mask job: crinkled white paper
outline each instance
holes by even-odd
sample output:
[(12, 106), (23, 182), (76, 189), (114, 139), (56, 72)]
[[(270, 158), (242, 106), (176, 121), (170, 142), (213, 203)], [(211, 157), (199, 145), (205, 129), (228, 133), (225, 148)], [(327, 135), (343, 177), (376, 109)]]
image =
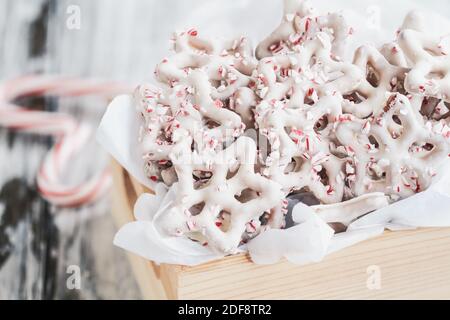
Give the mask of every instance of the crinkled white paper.
[(128, 95), (123, 95), (115, 98), (108, 107), (107, 111), (103, 117), (97, 132), (97, 140), (109, 154), (113, 156), (116, 161), (121, 165), (138, 181), (142, 184), (152, 189), (156, 184), (146, 176), (144, 172), (144, 161), (137, 145), (141, 120), (138, 113), (134, 107), (132, 97)]
[[(264, 264), (274, 263), (284, 258), (294, 263), (301, 264), (320, 261), (328, 254), (383, 233), (384, 229), (399, 230), (421, 227), (437, 227), (450, 226), (450, 171), (446, 170), (442, 176), (426, 191), (378, 210), (359, 219), (351, 224), (346, 232), (337, 234), (307, 206), (300, 203), (293, 210), (293, 218), (297, 225), (284, 230), (268, 230), (250, 241), (246, 247), (255, 263)], [(140, 196), (134, 207), (135, 221), (127, 224), (120, 229), (114, 240), (115, 245), (158, 263), (164, 263), (186, 265), (195, 265), (224, 257), (214, 253), (207, 247), (183, 237), (163, 237), (156, 229), (153, 223), (154, 217), (164, 212), (174, 199), (176, 185), (168, 190), (164, 185), (154, 183), (145, 176), (143, 169), (143, 161), (138, 149), (138, 133), (140, 125), (140, 119), (134, 107), (130, 96), (119, 96), (110, 104), (98, 130), (97, 140), (129, 173), (141, 183), (154, 190), (156, 195), (144, 194)], [(314, 4), (323, 12), (352, 8), (345, 11), (351, 25), (355, 26), (359, 40), (363, 39), (376, 44), (393, 39), (395, 30), (399, 27), (405, 14), (412, 9), (417, 8), (423, 9), (423, 1), (362, 1), (350, 0), (333, 2), (322, 0), (315, 0)], [(233, 12), (234, 21), (241, 15), (244, 20), (247, 10), (253, 10), (253, 16), (264, 21), (278, 21), (280, 17), (274, 18), (274, 12), (281, 13), (281, 0), (276, 11), (272, 2), (253, 0), (249, 0), (238, 3), (221, 1), (209, 8), (218, 9), (208, 11), (207, 16), (212, 17), (220, 12)], [(437, 24), (438, 18), (434, 15), (430, 15), (430, 30), (450, 30), (448, 22)], [(448, 1), (430, 1), (438, 10), (450, 9)], [(195, 6), (201, 7), (208, 1), (195, 1)], [(192, 21), (192, 25), (199, 25), (201, 30), (202, 22)], [(259, 37), (252, 37), (259, 40), (263, 38), (264, 34)], [(237, 29), (233, 34), (239, 34)]]

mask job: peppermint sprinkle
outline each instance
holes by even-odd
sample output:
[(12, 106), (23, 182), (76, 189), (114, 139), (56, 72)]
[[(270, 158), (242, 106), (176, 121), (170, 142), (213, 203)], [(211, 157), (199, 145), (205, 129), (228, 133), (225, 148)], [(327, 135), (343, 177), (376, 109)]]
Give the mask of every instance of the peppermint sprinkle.
[(348, 155), (351, 156), (355, 154), (354, 149), (350, 146), (346, 146), (345, 149)]
[(198, 35), (198, 33), (196, 29), (193, 28), (191, 29), (187, 32), (189, 35), (194, 37)]
[(186, 222), (187, 228), (188, 226), (188, 230), (192, 230), (195, 229), (195, 222), (191, 220), (189, 220)]
[(302, 130), (293, 128), (291, 130), (291, 134), (294, 134), (298, 136), (302, 136), (304, 134)]
[(362, 129), (362, 133), (367, 134), (370, 132), (371, 126), (370, 121), (367, 121), (364, 125)]
[(334, 190), (331, 186), (327, 185), (329, 186), (326, 186), (327, 192), (326, 190), (327, 194), (328, 195), (332, 195), (336, 192)]
[(277, 42), (279, 43), (272, 44), (269, 48), (270, 51), (274, 54), (278, 53), (283, 50), (283, 46), (281, 41)]
[(348, 114), (349, 115), (340, 115), (337, 119), (338, 122), (345, 122), (352, 121), (352, 116)]
[(312, 21), (311, 18), (307, 18), (305, 24), (305, 32), (308, 32), (310, 27), (311, 21)]
[(411, 188), (411, 185), (408, 181), (404, 176), (401, 176), (402, 181), (404, 186), (407, 188)]
[(249, 233), (254, 233), (256, 230), (256, 225), (254, 221), (255, 220), (252, 220), (246, 224), (246, 231)]
[(225, 77), (226, 73), (225, 68), (224, 70), (223, 66), (221, 66), (218, 68), (218, 72), (219, 74), (222, 78)]

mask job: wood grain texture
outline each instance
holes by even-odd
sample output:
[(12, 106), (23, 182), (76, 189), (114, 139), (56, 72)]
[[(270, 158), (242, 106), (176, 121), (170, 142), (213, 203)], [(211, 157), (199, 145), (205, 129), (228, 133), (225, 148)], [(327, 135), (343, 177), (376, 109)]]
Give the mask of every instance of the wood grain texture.
[[(129, 222), (134, 220), (133, 211), (133, 207), (137, 196), (137, 192), (142, 193), (148, 191), (130, 179), (130, 176), (120, 169), (120, 165), (113, 161), (111, 164), (113, 176), (115, 183), (113, 190), (112, 215), (117, 226), (121, 226)], [(159, 271), (159, 267), (143, 259), (132, 253), (126, 253), (136, 279), (139, 279), (138, 285), (144, 298), (153, 300), (166, 299), (167, 297), (162, 284), (159, 280), (160, 276)], [(128, 199), (131, 201), (123, 201), (124, 195)]]
[[(19, 133), (0, 128), (0, 299), (123, 299), (140, 298), (140, 293), (131, 272), (125, 253), (112, 245), (112, 239), (116, 230), (110, 215), (111, 197), (107, 196), (97, 204), (76, 209), (63, 209), (52, 206), (40, 197), (36, 190), (35, 178), (40, 164), (53, 142), (51, 138)], [(55, 31), (64, 29), (65, 17), (65, 7), (69, 2), (50, 0), (2, 0), (0, 5), (0, 80), (33, 72), (51, 72), (64, 73), (69, 62), (60, 63), (60, 50), (70, 50)], [(105, 107), (88, 99), (59, 99), (50, 98), (20, 99), (20, 105), (41, 110), (63, 110), (70, 113), (80, 120), (97, 125)], [(67, 175), (67, 181), (77, 183), (103, 166), (107, 157), (92, 141), (74, 162)], [(81, 289), (69, 289), (66, 284), (69, 274), (66, 269), (72, 265), (80, 267)], [(96, 61), (73, 59), (69, 63), (80, 73), (91, 74), (95, 72)], [(99, 37), (99, 44), (107, 40)]]
[[(450, 228), (427, 228), (410, 231), (387, 232), (383, 235), (327, 256), (322, 262), (301, 266), (294, 265), (285, 260), (273, 265), (257, 265), (251, 262), (247, 255), (232, 256), (216, 261), (193, 267), (170, 265), (161, 265), (159, 283), (154, 280), (146, 283), (156, 291), (161, 290), (161, 282), (169, 299), (450, 299)], [(116, 193), (117, 202), (128, 203), (130, 211), (132, 207), (128, 197), (133, 200), (143, 191), (141, 187), (126, 192), (120, 185), (121, 181), (115, 180), (115, 188), (123, 191)], [(115, 213), (123, 216), (122, 223), (134, 220), (132, 213), (121, 210)], [(112, 169), (123, 177), (128, 174), (115, 162)], [(379, 274), (380, 287), (373, 286), (372, 280)], [(147, 280), (140, 274), (135, 274), (138, 284)], [(147, 261), (147, 273), (153, 273), (153, 264)], [(143, 258), (135, 257), (145, 263)], [(147, 299), (155, 296), (145, 295)], [(133, 182), (129, 186), (137, 185)]]
[[(304, 266), (296, 266), (286, 261), (270, 266), (253, 265), (247, 256), (229, 257), (223, 261), (215, 262), (193, 268), (181, 268), (178, 293), (178, 298), (250, 299), (450, 299), (450, 254), (448, 250), (450, 243), (450, 229), (426, 229), (414, 231), (388, 232), (382, 236), (356, 245), (331, 255), (321, 262)], [(381, 289), (369, 290), (367, 285), (371, 265), (380, 269)]]

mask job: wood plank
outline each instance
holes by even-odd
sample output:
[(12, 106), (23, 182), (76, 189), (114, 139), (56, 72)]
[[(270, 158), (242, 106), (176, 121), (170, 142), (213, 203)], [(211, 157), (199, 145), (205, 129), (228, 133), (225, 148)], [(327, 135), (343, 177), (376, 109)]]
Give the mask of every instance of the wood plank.
[[(0, 217), (0, 299), (128, 299), (139, 298), (140, 294), (124, 252), (111, 244), (116, 229), (110, 215), (110, 199), (106, 197), (97, 203), (79, 208), (65, 209), (53, 206), (40, 197), (36, 189), (36, 174), (45, 155), (54, 142), (51, 138), (15, 132), (0, 127)], [(96, 59), (73, 59), (63, 52), (73, 50), (73, 45), (57, 32), (64, 29), (67, 7), (72, 1), (28, 0), (2, 0), (0, 7), (0, 81), (14, 77), (36, 72), (68, 74), (68, 65), (79, 74), (95, 74)], [(29, 108), (49, 111), (62, 110), (95, 127), (104, 111), (104, 105), (88, 99), (57, 99), (51, 97), (19, 99), (18, 103)], [(76, 159), (65, 177), (68, 183), (78, 183), (103, 168), (106, 158), (93, 139)], [(76, 46), (84, 53), (92, 41), (101, 46), (109, 40), (88, 30), (85, 38), (73, 31), (71, 37), (88, 46)], [(69, 266), (79, 266), (82, 288), (69, 289), (67, 283)], [(88, 13), (91, 12), (94, 22), (101, 8), (97, 11), (83, 0), (83, 21), (88, 23)], [(111, 55), (110, 68), (118, 62)], [(110, 16), (110, 23), (117, 25), (115, 18)], [(65, 37), (71, 30), (64, 30)]]
[[(195, 267), (168, 265), (161, 265), (161, 279), (168, 298), (173, 299), (450, 299), (450, 228), (425, 228), (412, 231), (386, 232), (381, 236), (358, 244), (330, 255), (323, 262), (301, 266), (294, 265), (285, 260), (273, 265), (255, 265), (246, 254), (232, 256)], [(373, 275), (370, 268), (378, 268), (380, 277), (380, 289), (371, 288), (366, 285)], [(138, 282), (146, 280), (137, 278)]]
[[(111, 170), (113, 174), (114, 183), (113, 192), (112, 215), (118, 228), (129, 222), (134, 221), (133, 209), (134, 203), (137, 198), (137, 193), (133, 187), (136, 183), (132, 184), (130, 178), (116, 161), (111, 161)], [(137, 282), (144, 299), (155, 300), (164, 299), (168, 298), (159, 277), (159, 267), (132, 253), (127, 252), (127, 256), (132, 268), (135, 278), (139, 279)], [(146, 189), (142, 187), (138, 189), (142, 191)]]
[[(450, 299), (450, 228), (436, 228), (411, 231), (387, 232), (382, 236), (363, 242), (331, 255), (321, 262), (304, 266), (297, 266), (285, 261), (270, 266), (254, 265), (246, 255), (229, 257), (223, 260), (192, 268), (183, 267), (179, 281), (178, 298), (203, 299), (361, 299)], [(370, 275), (366, 272), (371, 265), (380, 269), (381, 289), (372, 291), (366, 286)]]

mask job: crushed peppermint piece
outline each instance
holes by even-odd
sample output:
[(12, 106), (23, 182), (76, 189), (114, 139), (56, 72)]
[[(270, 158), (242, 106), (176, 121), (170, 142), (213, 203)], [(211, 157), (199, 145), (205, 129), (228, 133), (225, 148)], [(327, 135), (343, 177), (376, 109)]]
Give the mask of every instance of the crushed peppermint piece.
[(214, 102), (214, 105), (218, 108), (222, 108), (224, 105), (222, 101), (218, 99), (217, 98)]
[(189, 34), (189, 35), (194, 37), (198, 35), (198, 33), (196, 29), (190, 29), (190, 31), (189, 29), (187, 33)]

